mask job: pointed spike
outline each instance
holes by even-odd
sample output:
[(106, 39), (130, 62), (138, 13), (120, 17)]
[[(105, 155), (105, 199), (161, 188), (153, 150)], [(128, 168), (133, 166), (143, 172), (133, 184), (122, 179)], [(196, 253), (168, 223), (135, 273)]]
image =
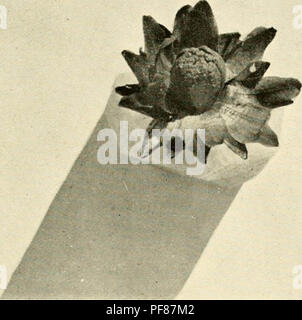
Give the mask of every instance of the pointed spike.
[(128, 85), (117, 87), (115, 89), (116, 93), (123, 96), (128, 96), (132, 94), (140, 91), (140, 86), (136, 84), (126, 84)]
[(292, 100), (280, 99), (279, 97), (263, 94), (259, 94), (261, 95), (257, 95), (257, 98), (260, 103), (265, 107), (272, 109), (276, 109), (281, 107), (285, 107), (293, 104), (295, 102)]
[(258, 27), (253, 30), (245, 37), (244, 41), (246, 41), (246, 40), (254, 37), (266, 31), (268, 29), (265, 27), (261, 26), (259, 27)]
[(140, 84), (143, 85), (147, 84), (149, 81), (149, 67), (145, 59), (144, 55), (137, 55), (130, 51), (126, 50), (125, 50), (121, 52), (123, 53), (122, 54), (129, 66), (135, 75)]
[(281, 90), (288, 90), (293, 89), (299, 91), (301, 90), (301, 86), (302, 86), (301, 82), (297, 79), (293, 78), (271, 77), (266, 77), (261, 80), (261, 82), (257, 85), (256, 89), (255, 89), (257, 93), (273, 93), (278, 92)]
[(179, 51), (185, 48), (200, 47), (205, 45), (212, 49), (216, 51), (218, 42), (218, 30), (217, 26), (216, 21), (211, 8), (207, 1), (202, 0), (197, 3), (194, 8), (188, 6), (181, 9), (181, 10), (176, 17), (176, 22), (174, 30), (174, 35), (178, 38), (180, 42), (179, 47)]
[(236, 49), (233, 53), (227, 60), (227, 64), (228, 66), (234, 74), (238, 74), (247, 67), (250, 63), (258, 61), (262, 59), (265, 50), (274, 38), (276, 34), (276, 29), (272, 28), (268, 28), (260, 27), (251, 32), (241, 44)]
[(273, 41), (276, 35), (277, 31), (275, 28), (271, 27), (272, 28), (261, 27), (257, 27), (250, 33), (247, 36), (243, 42), (244, 46), (248, 46), (247, 45), (251, 46), (256, 45), (260, 46), (263, 52), (261, 53), (263, 54), (268, 45)]
[(176, 25), (178, 21), (183, 18), (188, 14), (191, 9), (192, 11), (192, 6), (190, 5), (186, 5), (184, 6), (180, 9), (178, 11), (175, 18), (175, 23)]
[(248, 158), (248, 152), (245, 144), (243, 144), (235, 140), (232, 136), (228, 135), (225, 139), (224, 142), (227, 147), (239, 156), (244, 160), (247, 160)]
[(181, 36), (182, 32), (184, 32), (187, 21), (188, 14), (192, 8), (190, 5), (185, 5), (187, 6), (182, 7), (177, 13), (175, 18), (173, 34), (174, 35), (176, 39), (180, 41)]
[(237, 46), (241, 41), (239, 40), (241, 36), (240, 33), (227, 33), (219, 35), (218, 44), (218, 52), (226, 61), (228, 58)]
[(256, 142), (260, 143), (266, 146), (274, 147), (278, 147), (279, 145), (278, 137), (277, 136), (275, 132), (267, 125), (262, 129), (260, 136)]
[(262, 79), (256, 87), (254, 91), (260, 103), (264, 106), (270, 108), (276, 108), (292, 104), (294, 98), (298, 96), (301, 90), (301, 83), (299, 80), (292, 78), (268, 77)]
[(205, 148), (205, 163), (207, 163), (207, 160), (211, 150), (211, 147), (210, 147), (206, 145)]
[(167, 28), (160, 24), (156, 22), (156, 20), (150, 16), (143, 16), (143, 25), (145, 41), (145, 50), (147, 53), (149, 59), (153, 62), (155, 61), (155, 58), (161, 45), (165, 38), (172, 36), (170, 32)]
[(157, 75), (157, 77), (156, 81), (151, 83), (147, 86), (140, 92), (136, 94), (137, 100), (143, 105), (153, 106), (154, 112), (156, 111), (160, 115), (164, 113), (166, 114), (164, 110), (165, 100), (165, 99), (167, 88), (165, 85), (165, 80), (164, 76)]
[(256, 86), (263, 77), (265, 73), (268, 69), (271, 63), (267, 62), (258, 61), (258, 62), (251, 63), (248, 67), (241, 72), (238, 76), (234, 78), (235, 81), (239, 81), (240, 82), (246, 87), (252, 89), (256, 87)]

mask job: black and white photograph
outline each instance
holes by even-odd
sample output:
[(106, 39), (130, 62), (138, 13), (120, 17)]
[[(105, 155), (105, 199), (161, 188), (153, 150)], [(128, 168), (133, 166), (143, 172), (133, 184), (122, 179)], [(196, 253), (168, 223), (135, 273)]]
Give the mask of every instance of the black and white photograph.
[[(0, 0), (0, 110), (0, 227), (0, 300), (38, 300), (175, 301), (171, 304), (152, 306), (150, 315), (194, 315), (193, 305), (183, 301), (228, 300), (302, 300), (302, 294), (302, 67), (302, 1), (296, 0), (224, 0), (152, 0)], [(119, 315), (148, 318), (146, 309), (109, 304), (105, 315), (117, 320)]]

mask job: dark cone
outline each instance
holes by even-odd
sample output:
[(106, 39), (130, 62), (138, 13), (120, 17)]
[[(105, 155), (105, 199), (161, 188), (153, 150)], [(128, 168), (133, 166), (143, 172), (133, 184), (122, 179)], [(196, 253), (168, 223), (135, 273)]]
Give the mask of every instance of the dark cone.
[(205, 148), (205, 163), (207, 163), (207, 160), (211, 150), (211, 147), (210, 147), (206, 145)]
[(199, 47), (205, 45), (212, 49), (216, 51), (218, 42), (218, 30), (217, 26), (216, 21), (211, 8), (207, 1), (199, 1), (194, 8), (188, 6), (184, 7), (180, 10), (176, 16), (175, 23), (174, 34), (179, 42), (179, 50), (186, 48)]
[(144, 16), (143, 19), (143, 25), (145, 41), (145, 50), (151, 63), (154, 63), (157, 54), (161, 45), (165, 38), (167, 38), (171, 36), (171, 32), (166, 28), (162, 25), (158, 23), (150, 16)]
[(132, 71), (141, 85), (146, 85), (149, 81), (149, 66), (146, 60), (146, 56), (142, 55), (144, 54), (137, 55), (129, 51), (125, 50), (122, 53), (122, 54)]
[(117, 94), (124, 96), (128, 96), (132, 94), (140, 91), (140, 86), (136, 84), (128, 84), (128, 85), (117, 87), (115, 90)]
[(238, 46), (230, 57), (226, 61), (228, 66), (232, 72), (236, 75), (245, 69), (250, 63), (255, 62), (261, 60), (265, 51), (267, 47), (275, 37), (277, 31), (273, 28), (268, 28), (260, 27), (251, 32), (243, 42)]
[(225, 145), (236, 154), (242, 158), (244, 160), (248, 159), (248, 152), (246, 147), (247, 146), (235, 140), (232, 136), (229, 135), (225, 138), (224, 143)]
[(182, 7), (177, 13), (175, 18), (173, 34), (178, 41), (180, 41), (182, 34), (186, 29), (186, 25), (189, 12), (193, 9), (192, 8), (190, 5), (185, 5), (187, 6)]
[(266, 146), (273, 147), (278, 147), (279, 145), (278, 137), (277, 136), (275, 132), (267, 125), (262, 130), (258, 140), (256, 141)]
[(268, 77), (261, 80), (255, 89), (255, 93), (259, 101), (263, 106), (271, 108), (275, 108), (288, 105), (292, 103), (294, 98), (299, 95), (301, 88), (301, 83), (299, 80), (292, 78)]

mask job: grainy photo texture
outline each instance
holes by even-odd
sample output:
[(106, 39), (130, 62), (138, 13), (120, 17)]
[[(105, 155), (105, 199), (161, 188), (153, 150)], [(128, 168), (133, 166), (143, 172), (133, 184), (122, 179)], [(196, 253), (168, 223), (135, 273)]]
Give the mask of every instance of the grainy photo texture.
[(1, 168), (3, 175), (0, 225), (0, 279), (1, 299), (107, 299), (196, 299), (302, 299), (302, 223), (301, 200), (302, 120), (301, 98), (302, 2), (288, 1), (202, 0), (196, 1), (91, 1), (0, 1), (0, 39), (2, 54), (0, 83), (3, 132)]

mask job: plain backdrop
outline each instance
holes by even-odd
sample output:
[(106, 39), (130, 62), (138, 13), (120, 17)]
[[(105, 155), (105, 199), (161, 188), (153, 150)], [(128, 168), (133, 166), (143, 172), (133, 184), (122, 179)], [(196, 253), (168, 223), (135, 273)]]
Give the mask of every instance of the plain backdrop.
[[(137, 51), (143, 44), (141, 18), (143, 14), (151, 15), (171, 29), (175, 14), (181, 6), (196, 1), (168, 0), (126, 0), (49, 0), (45, 1), (31, 0), (0, 0), (0, 4), (8, 8), (8, 29), (0, 31), (0, 173), (0, 264), (7, 267), (9, 275), (14, 271), (40, 224), (51, 202), (102, 113), (110, 93), (114, 79), (118, 73), (129, 71), (120, 54), (123, 49)], [(297, 265), (302, 265), (302, 212), (301, 207), (302, 191), (302, 106), (300, 97), (293, 106), (288, 107), (285, 113), (280, 149), (277, 155), (257, 178), (245, 184), (221, 223), (179, 297), (198, 299), (267, 299), (302, 299), (302, 291), (293, 289), (293, 268)], [(301, 4), (298, 0), (253, 0), (211, 0), (221, 32), (240, 31), (243, 35), (260, 25), (275, 27), (278, 31), (277, 37), (266, 52), (265, 59), (273, 63), (268, 74), (297, 77), (302, 80), (301, 56), (302, 50), (302, 30), (293, 29), (293, 6)]]

